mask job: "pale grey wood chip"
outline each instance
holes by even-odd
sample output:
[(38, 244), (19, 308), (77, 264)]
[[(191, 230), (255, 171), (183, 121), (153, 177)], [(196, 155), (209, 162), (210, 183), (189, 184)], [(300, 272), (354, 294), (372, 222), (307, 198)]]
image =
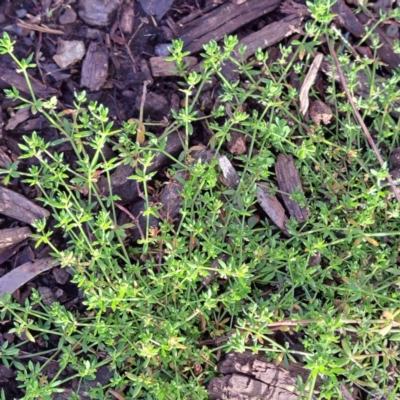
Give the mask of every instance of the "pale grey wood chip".
[(38, 219), (48, 218), (50, 215), (49, 211), (37, 205), (23, 196), (4, 187), (0, 187), (0, 213), (12, 218), (25, 222), (31, 225)]
[(50, 258), (46, 258), (32, 262), (28, 262), (14, 269), (1, 278), (0, 279), (0, 297), (7, 293), (11, 294), (23, 285), (25, 284), (41, 273), (45, 271), (49, 270), (56, 266), (60, 264), (60, 263), (49, 257)]
[(32, 232), (31, 231), (28, 227), (16, 227), (18, 228), (1, 229), (0, 232), (0, 252), (5, 248), (6, 248), (20, 242), (24, 240), (30, 236)]
[(13, 115), (8, 121), (6, 126), (3, 128), (6, 130), (12, 130), (16, 128), (19, 124), (27, 120), (30, 116), (31, 115), (29, 106), (16, 111)]
[(229, 160), (226, 156), (219, 156), (218, 158), (218, 162), (220, 167), (222, 171), (224, 183), (228, 188), (236, 189), (238, 187), (240, 180), (239, 176), (237, 172)]
[(304, 116), (307, 111), (309, 106), (309, 96), (308, 98), (309, 91), (315, 79), (323, 59), (323, 53), (317, 53), (312, 63), (304, 81), (300, 89), (299, 95), (300, 101), (300, 110)]
[(270, 193), (270, 187), (268, 183), (261, 183), (257, 185), (257, 198), (260, 205), (265, 212), (275, 225), (283, 231), (285, 235), (290, 236), (286, 228), (286, 224), (289, 220), (285, 213), (285, 209), (279, 201), (276, 196)]

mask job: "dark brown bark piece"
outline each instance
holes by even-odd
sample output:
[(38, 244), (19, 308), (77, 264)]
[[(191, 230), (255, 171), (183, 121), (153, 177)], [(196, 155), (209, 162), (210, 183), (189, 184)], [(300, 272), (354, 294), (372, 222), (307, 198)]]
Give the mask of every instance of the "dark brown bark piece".
[(167, 99), (163, 95), (152, 92), (148, 92), (146, 96), (144, 104), (142, 104), (142, 95), (137, 96), (135, 106), (136, 110), (140, 110), (143, 105), (143, 116), (150, 119), (155, 120), (161, 121), (163, 118), (167, 116), (170, 110), (170, 105)]
[(154, 82), (152, 74), (148, 63), (146, 59), (142, 58), (139, 62), (140, 69), (145, 78), (144, 80), (148, 82), (148, 85), (146, 86), (151, 86), (153, 83)]
[(275, 195), (271, 195), (270, 191), (270, 187), (268, 183), (261, 183), (257, 185), (257, 198), (260, 205), (265, 212), (272, 221), (277, 227), (281, 229), (286, 236), (292, 236), (287, 232), (286, 224), (289, 220), (285, 213), (285, 209), (284, 208)]
[(310, 108), (310, 116), (314, 123), (318, 125), (322, 122), (326, 125), (329, 124), (333, 116), (333, 113), (329, 106), (327, 105), (323, 102), (319, 100), (314, 100), (311, 105)]
[[(289, 15), (278, 22), (274, 22), (266, 26), (260, 30), (241, 39), (238, 44), (235, 50), (237, 59), (239, 59), (238, 49), (240, 45), (246, 46), (246, 50), (244, 54), (244, 58), (247, 59), (255, 54), (258, 48), (264, 49), (278, 43), (286, 37), (298, 31), (303, 24), (301, 18), (295, 15)], [(229, 75), (230, 80), (234, 80), (235, 74), (233, 70), (238, 68), (232, 63), (229, 64), (228, 62), (223, 65), (224, 71), (224, 76)], [(201, 62), (192, 68), (192, 70), (199, 72), (204, 62)]]
[[(27, 94), (30, 94), (30, 92), (26, 82), (23, 76), (19, 74), (14, 70), (10, 69), (0, 65), (0, 81), (7, 85), (15, 87), (20, 91)], [(53, 88), (48, 88), (40, 82), (31, 76), (30, 77), (30, 81), (34, 92), (37, 97), (43, 98), (47, 98), (59, 94), (58, 90)]]
[(315, 266), (320, 265), (322, 260), (322, 257), (320, 252), (316, 252), (315, 254), (310, 257), (309, 261), (308, 266), (312, 267)]
[(43, 304), (46, 306), (50, 306), (55, 302), (58, 300), (52, 290), (48, 287), (44, 286), (39, 286), (37, 290), (41, 296)]
[(173, 223), (179, 215), (181, 207), (182, 196), (180, 194), (183, 187), (182, 180), (186, 181), (189, 177), (188, 171), (178, 171), (174, 177), (165, 185), (159, 197), (162, 207), (159, 211), (161, 218), (171, 223)]
[(31, 115), (30, 111), (30, 107), (26, 107), (16, 111), (8, 121), (7, 124), (4, 128), (6, 130), (13, 130), (21, 123), (27, 120)]
[[(136, 168), (129, 165), (122, 165), (117, 167), (115, 171), (111, 176), (112, 191), (114, 195), (118, 195), (121, 199), (121, 204), (126, 204), (136, 200), (139, 195), (137, 181), (127, 178), (135, 173)], [(165, 149), (166, 153), (175, 156), (182, 150), (182, 143), (178, 132), (174, 132), (168, 136)], [(162, 153), (156, 153), (151, 166), (147, 167), (146, 171), (149, 172), (158, 171), (167, 164), (169, 160), (168, 156)], [(101, 193), (105, 195), (109, 194), (108, 182), (106, 177), (102, 177), (99, 181), (98, 186)]]
[[(176, 72), (176, 66), (175, 62), (171, 61), (166, 61), (164, 57), (150, 57), (150, 64), (153, 77), (161, 77), (176, 76), (179, 74)], [(189, 64), (189, 68), (194, 68), (197, 64), (197, 58), (192, 56), (188, 56), (183, 58), (183, 62)]]
[(396, 169), (400, 168), (400, 148), (395, 148), (397, 149), (394, 149), (390, 156), (390, 161), (391, 167), (392, 169)]
[(289, 155), (280, 154), (275, 165), (275, 170), (277, 178), (279, 189), (283, 192), (282, 197), (289, 214), (299, 222), (305, 222), (310, 215), (310, 212), (307, 207), (301, 207), (298, 202), (291, 199), (290, 196), (296, 190), (302, 193), (303, 190), (298, 170), (296, 169), (293, 157)]
[(65, 268), (54, 268), (52, 271), (52, 275), (53, 275), (55, 280), (58, 284), (63, 285), (69, 280), (70, 276), (70, 275), (66, 270)]
[(254, 55), (258, 48), (264, 49), (280, 42), (284, 38), (289, 36), (298, 31), (302, 25), (302, 19), (295, 15), (289, 15), (278, 22), (274, 22), (265, 26), (265, 27), (256, 32), (245, 37), (239, 41), (239, 45), (243, 45), (247, 46), (244, 57), (246, 59)]
[[(214, 9), (210, 12), (203, 15), (182, 26), (182, 29), (177, 29), (177, 33), (176, 37), (181, 37), (185, 45), (184, 50), (193, 53), (197, 52), (203, 49), (203, 44), (208, 44), (211, 39), (219, 40), (251, 21), (259, 17), (276, 9), (280, 5), (280, 0), (248, 0), (240, 4), (233, 0), (231, 0)], [(182, 25), (178, 21), (178, 26)]]
[(16, 227), (18, 228), (0, 229), (0, 254), (5, 249), (18, 243), (28, 238), (32, 234), (31, 230), (27, 227)]
[[(135, 226), (132, 230), (132, 240), (136, 241), (140, 239), (145, 238), (147, 233), (147, 216), (144, 215), (144, 213), (147, 209), (147, 204), (145, 200), (139, 199), (129, 210), (130, 212), (136, 220), (134, 222)], [(160, 220), (153, 215), (150, 215), (148, 225), (149, 231), (152, 229), (156, 229), (159, 225)], [(149, 205), (155, 204), (155, 199), (149, 195), (148, 200), (150, 204)]]
[(220, 260), (224, 261), (225, 263), (228, 259), (230, 257), (226, 254), (223, 254), (219, 256), (213, 261), (212, 261), (210, 270), (208, 272), (207, 276), (203, 278), (202, 282), (201, 283), (205, 286), (209, 285), (213, 279), (217, 274), (220, 266)]
[(342, 26), (355, 36), (358, 37), (363, 37), (365, 34), (365, 29), (363, 25), (357, 18), (354, 14), (350, 7), (347, 6), (344, 0), (337, 0), (335, 4), (331, 8), (331, 13), (337, 14), (336, 20), (340, 26)]
[[(380, 46), (377, 51), (379, 59), (383, 62), (383, 66), (390, 71), (399, 67), (400, 63), (400, 54), (396, 54), (393, 49), (394, 49), (394, 42), (395, 38), (392, 38), (387, 35), (385, 29), (382, 24), (375, 28), (374, 33), (377, 33), (379, 36), (379, 42)], [(359, 13), (357, 17), (360, 22), (371, 28), (375, 25), (375, 21), (373, 21), (363, 13)], [(371, 39), (367, 39), (367, 43), (371, 43)]]
[(59, 262), (55, 262), (53, 258), (44, 258), (46, 259), (37, 260), (33, 262), (29, 262), (22, 265), (14, 269), (1, 278), (0, 279), (0, 297), (7, 293), (11, 294), (23, 285), (31, 280), (36, 276), (43, 272), (48, 270), (59, 264)]
[(47, 210), (37, 205), (23, 196), (10, 190), (0, 186), (0, 213), (12, 218), (25, 222), (31, 225), (38, 219), (48, 218), (50, 214)]
[[(0, 167), (5, 167), (7, 162), (11, 164), (12, 162), (11, 158), (7, 155), (5, 151), (0, 147)], [(0, 125), (1, 127), (1, 122)]]
[[(180, 212), (182, 199), (181, 192), (183, 188), (183, 181), (189, 180), (189, 172), (185, 170), (177, 172), (173, 178), (165, 185), (159, 197), (159, 202), (161, 202), (162, 206), (159, 212), (162, 219), (172, 223), (178, 218)], [(196, 163), (199, 159), (203, 163), (208, 163), (212, 158), (215, 153), (203, 146), (198, 150), (192, 150), (190, 155), (191, 159), (191, 164)]]
[(122, 0), (79, 0), (79, 9), (78, 13), (81, 19), (83, 19), (87, 24), (95, 26), (105, 26), (109, 24), (113, 13), (122, 4)]
[(88, 87), (91, 91), (97, 91), (103, 86), (106, 81), (108, 73), (108, 65), (109, 53), (107, 47), (103, 44), (92, 41), (89, 46), (86, 55), (82, 64), (80, 87)]
[(238, 155), (246, 153), (247, 149), (246, 142), (246, 137), (242, 134), (238, 132), (232, 131), (230, 133), (230, 139), (227, 144), (228, 151), (232, 154)]

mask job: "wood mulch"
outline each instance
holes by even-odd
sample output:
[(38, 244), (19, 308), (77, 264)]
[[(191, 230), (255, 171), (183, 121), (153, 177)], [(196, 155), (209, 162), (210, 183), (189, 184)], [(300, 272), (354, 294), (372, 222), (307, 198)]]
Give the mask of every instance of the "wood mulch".
[[(268, 48), (272, 60), (279, 58), (279, 43), (287, 44), (303, 35), (303, 27), (309, 16), (305, 1), (257, 0), (107, 0), (14, 0), (3, 0), (0, 4), (0, 35), (5, 30), (16, 39), (15, 52), (20, 59), (34, 53), (33, 59), (37, 66), (30, 74), (35, 93), (42, 98), (56, 96), (62, 109), (72, 107), (74, 91), (88, 90), (88, 99), (103, 103), (110, 111), (110, 116), (117, 126), (131, 118), (138, 118), (144, 82), (147, 82), (147, 94), (144, 106), (144, 118), (155, 121), (172, 121), (171, 110), (178, 110), (181, 96), (173, 64), (164, 60), (172, 39), (182, 38), (191, 56), (187, 58), (191, 68), (198, 71), (201, 61), (199, 53), (211, 39), (218, 40), (229, 34), (237, 34), (241, 44), (248, 46), (244, 57), (250, 58), (258, 48)], [(49, 247), (42, 245), (37, 248), (29, 238), (35, 218), (49, 218), (49, 212), (34, 201), (41, 194), (15, 178), (7, 187), (0, 186), (0, 294), (12, 288), (14, 298), (22, 304), (36, 287), (49, 304), (57, 300), (69, 310), (82, 309), (82, 296), (71, 282), (68, 270), (48, 264)], [(261, 356), (231, 354), (220, 363), (219, 370), (223, 376), (212, 381), (209, 387), (210, 399), (296, 399), (296, 375), (307, 376), (301, 365), (293, 365), (288, 371), (266, 362)], [(47, 141), (58, 139), (58, 134), (41, 115), (32, 115), (28, 109), (16, 110), (17, 103), (6, 98), (0, 91), (0, 167), (17, 160), (21, 152), (18, 146), (24, 136), (35, 130)], [(349, 1), (338, 0), (332, 10), (337, 15), (335, 23), (356, 38), (363, 37), (366, 28), (375, 24), (374, 20), (362, 13), (355, 15)], [(121, 197), (121, 204), (131, 207), (140, 200), (136, 183), (126, 178), (135, 172), (131, 166), (121, 166), (112, 174), (113, 192)], [(258, 187), (258, 202), (271, 220), (289, 237), (285, 225), (288, 219), (282, 205), (264, 184)], [(275, 168), (279, 187), (286, 194), (301, 186), (300, 177), (290, 156), (279, 155)], [(14, 86), (24, 94), (28, 93), (27, 85), (8, 56), (0, 57), (0, 89)], [(378, 26), (378, 32), (382, 45), (378, 50), (378, 56), (388, 70), (399, 67), (400, 55), (393, 53), (393, 35), (388, 26)], [(5, 390), (7, 398), (19, 398), (21, 394), (15, 381), (16, 371), (0, 365), (0, 387)], [(164, 194), (162, 212), (170, 216), (177, 210), (176, 195), (180, 185), (178, 181), (170, 181)], [(283, 201), (290, 215), (302, 223), (309, 215), (309, 210), (283, 195)], [(310, 105), (310, 117), (317, 123), (329, 121), (333, 112), (317, 102)], [(236, 175), (228, 160), (221, 158), (219, 162), (228, 186), (235, 187)], [(232, 155), (246, 152), (246, 142), (238, 134), (227, 146)], [(167, 152), (175, 156), (183, 149), (177, 132), (168, 138)], [(0, 324), (0, 346), (5, 341), (16, 342), (22, 339), (8, 332), (12, 324)], [(168, 164), (168, 158), (160, 153), (147, 171), (162, 172)], [(208, 133), (200, 127), (193, 143), (207, 145)], [(369, 91), (361, 70), (357, 94), (367, 96)], [(226, 64), (223, 71), (227, 78), (233, 80), (239, 77), (232, 65)], [(216, 100), (213, 89), (205, 94), (209, 110)], [(354, 50), (361, 54), (370, 54), (368, 39), (363, 46)], [(22, 352), (38, 352), (38, 347), (34, 344), (20, 347)], [(319, 69), (329, 75), (331, 67), (322, 61)], [(66, 149), (66, 159), (73, 159), (72, 149)], [(99, 185), (106, 191), (107, 183), (100, 180)], [(154, 127), (154, 134), (161, 133)]]

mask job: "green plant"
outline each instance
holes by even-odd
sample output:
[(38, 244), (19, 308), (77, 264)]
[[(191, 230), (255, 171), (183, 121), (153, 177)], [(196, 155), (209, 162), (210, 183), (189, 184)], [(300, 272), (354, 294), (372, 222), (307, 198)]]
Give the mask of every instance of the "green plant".
[[(86, 311), (73, 314), (57, 303), (45, 307), (36, 291), (22, 307), (8, 296), (1, 300), (1, 318), (13, 317), (13, 332), (32, 341), (43, 339), (50, 347), (49, 334), (59, 336), (57, 348), (49, 348), (45, 364), (13, 360), (20, 344), (0, 350), (7, 363), (19, 370), (18, 379), (27, 399), (46, 399), (75, 377), (80, 381), (78, 389), (89, 390), (92, 398), (113, 398), (108, 389), (119, 391), (128, 398), (157, 399), (207, 399), (205, 385), (215, 375), (218, 351), (257, 351), (285, 364), (300, 358), (311, 372), (307, 382), (298, 382), (304, 396), (310, 399), (319, 376), (324, 382), (318, 389), (322, 398), (339, 398), (341, 383), (360, 386), (377, 395), (395, 396), (399, 391), (398, 372), (400, 330), (397, 261), (400, 205), (387, 199), (389, 193), (380, 183), (387, 171), (380, 170), (351, 114), (351, 109), (330, 77), (326, 100), (335, 107), (333, 124), (324, 128), (304, 121), (298, 109), (298, 92), (286, 83), (288, 69), (292, 66), (302, 76), (307, 69), (296, 63), (297, 55), (303, 54), (303, 62), (308, 66), (317, 41), (308, 42), (308, 38), (336, 35), (327, 28), (329, 9), (321, 2), (312, 6), (315, 19), (308, 27), (308, 35), (290, 48), (281, 47), (282, 59), (268, 65), (268, 53), (259, 50), (256, 55), (259, 65), (231, 56), (238, 42), (235, 37), (226, 37), (222, 50), (214, 40), (204, 48), (204, 67), (200, 73), (186, 73), (182, 41), (174, 41), (171, 57), (181, 75), (184, 106), (175, 116), (175, 122), (166, 128), (160, 138), (147, 131), (148, 143), (139, 146), (134, 137), (138, 126), (126, 123), (115, 129), (103, 104), (87, 103), (85, 92), (77, 94), (72, 115), (58, 110), (56, 98), (45, 101), (23, 98), (16, 89), (6, 91), (7, 96), (43, 113), (62, 138), (48, 144), (36, 133), (24, 138), (22, 159), (35, 157), (38, 163), (27, 169), (14, 163), (1, 171), (6, 176), (4, 184), (19, 176), (42, 191), (41, 202), (52, 209), (56, 232), (49, 231), (45, 221), (37, 221), (34, 239), (51, 247), (54, 257), (74, 270), (73, 282), (84, 291)], [(156, 152), (165, 152), (165, 139), (175, 128), (185, 131), (184, 152), (178, 159), (172, 159), (171, 177), (185, 169), (189, 178), (182, 183), (182, 201), (179, 222), (163, 220), (157, 230), (146, 229), (136, 245), (126, 247), (127, 231), (133, 224), (117, 225), (118, 197), (113, 195), (110, 174), (121, 163), (141, 166), (131, 178), (142, 184), (147, 226), (151, 215), (159, 216), (159, 205), (149, 201), (149, 185), (155, 173), (147, 173)], [(287, 227), (292, 237), (283, 240), (279, 229), (255, 216), (257, 182), (268, 181), (276, 191), (273, 167), (277, 153), (294, 154), (306, 194), (294, 193), (291, 197), (307, 204), (312, 216), (303, 225), (291, 220)], [(385, 87), (376, 88), (376, 67), (365, 59), (351, 60), (345, 53), (339, 57), (350, 88), (354, 90), (359, 69), (370, 74), (370, 97), (357, 103), (361, 113), (370, 117), (370, 128), (377, 128), (379, 145), (399, 146), (398, 125), (390, 115), (392, 99), (398, 97), (399, 74), (394, 73)], [(233, 130), (247, 137), (248, 153), (232, 158), (241, 178), (237, 189), (227, 188), (218, 179), (220, 174), (216, 156), (208, 164), (191, 160), (190, 138), (196, 123), (201, 119), (213, 133), (210, 146), (218, 156)], [(198, 117), (198, 99), (204, 85), (215, 74), (221, 81), (220, 105), (205, 116)], [(0, 43), (0, 53), (10, 55), (29, 83), (27, 68), (33, 67), (30, 59), (19, 61), (13, 54), (13, 43), (6, 33)], [(108, 385), (87, 389), (86, 382), (94, 378), (96, 370), (106, 364), (114, 373)], [(273, 335), (275, 329), (301, 337), (303, 349), (296, 350), (276, 342)], [(231, 83), (221, 72), (221, 65), (229, 59), (246, 79)], [(68, 142), (76, 156), (77, 169), (68, 165), (56, 146)], [(217, 279), (205, 287), (199, 283), (210, 272), (212, 262), (220, 257)], [(61, 370), (48, 381), (41, 371), (52, 360), (58, 360)], [(106, 176), (111, 194), (103, 196), (97, 188), (98, 177)], [(69, 237), (64, 249), (53, 246), (52, 237), (61, 233)], [(106, 142), (118, 152), (118, 157), (107, 161), (102, 150)], [(200, 344), (205, 337), (227, 339), (210, 348)], [(310, 266), (310, 258), (320, 253), (322, 262)], [(67, 366), (75, 372), (64, 379), (59, 376)], [(95, 152), (89, 157), (88, 146)], [(264, 296), (265, 286), (271, 294)], [(237, 50), (243, 57), (244, 47)]]

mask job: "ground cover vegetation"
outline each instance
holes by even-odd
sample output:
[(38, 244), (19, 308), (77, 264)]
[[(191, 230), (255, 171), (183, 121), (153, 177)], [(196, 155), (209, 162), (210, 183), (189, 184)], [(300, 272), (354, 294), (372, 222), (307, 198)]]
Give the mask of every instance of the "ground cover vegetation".
[[(78, 389), (69, 398), (80, 399), (79, 390), (86, 390), (92, 399), (208, 399), (207, 384), (217, 374), (216, 365), (222, 353), (250, 350), (284, 366), (298, 360), (311, 372), (307, 381), (298, 380), (298, 388), (303, 398), (342, 398), (341, 384), (367, 398), (395, 399), (400, 392), (399, 367), (400, 319), (399, 270), (398, 265), (400, 206), (385, 183), (390, 166), (380, 166), (364, 135), (343, 89), (327, 74), (324, 100), (333, 110), (333, 121), (326, 126), (305, 120), (299, 109), (299, 92), (288, 83), (288, 72), (293, 69), (304, 78), (322, 42), (333, 44), (350, 91), (354, 92), (360, 70), (368, 76), (369, 97), (354, 96), (354, 101), (385, 160), (400, 145), (394, 101), (399, 99), (400, 71), (394, 71), (383, 86), (375, 76), (381, 66), (376, 59), (353, 58), (331, 24), (330, 6), (321, 1), (308, 5), (314, 19), (306, 25), (305, 37), (289, 47), (280, 46), (280, 59), (268, 64), (268, 52), (258, 51), (249, 63), (232, 55), (238, 40), (233, 36), (226, 37), (222, 46), (213, 41), (204, 47), (201, 72), (189, 72), (185, 64), (182, 40), (174, 41), (170, 57), (179, 69), (183, 106), (160, 138), (151, 133), (151, 124), (133, 120), (115, 128), (104, 105), (86, 101), (86, 92), (77, 93), (73, 110), (60, 111), (55, 98), (43, 102), (31, 88), (30, 98), (23, 98), (16, 89), (6, 91), (9, 98), (20, 99), (35, 112), (42, 113), (61, 134), (63, 139), (46, 143), (36, 132), (24, 137), (22, 160), (3, 168), (4, 184), (17, 177), (39, 188), (43, 196), (37, 200), (50, 209), (56, 222), (51, 229), (45, 220), (37, 220), (35, 239), (52, 247), (52, 256), (63, 266), (74, 270), (73, 281), (84, 294), (85, 311), (72, 313), (56, 302), (46, 307), (37, 291), (21, 306), (9, 294), (0, 299), (2, 320), (14, 323), (13, 332), (23, 339), (13, 344), (5, 342), (0, 349), (2, 364), (18, 369), (18, 380), (25, 399), (48, 399), (67, 390), (69, 382), (79, 379)], [(291, 196), (310, 210), (310, 216), (304, 224), (289, 220), (287, 237), (263, 215), (257, 201), (257, 184), (267, 182), (279, 197), (273, 166), (279, 153), (293, 155), (305, 190)], [(161, 205), (150, 197), (156, 173), (147, 171), (157, 153), (164, 153), (167, 136), (177, 130), (184, 133), (184, 152), (173, 160), (168, 173), (182, 184), (180, 216), (174, 221), (163, 220), (156, 229), (151, 227), (151, 217), (158, 218)], [(126, 246), (127, 232), (136, 222), (117, 225), (118, 196), (113, 195), (110, 174), (120, 163), (140, 166), (132, 178), (142, 185), (146, 225), (135, 246)], [(246, 136), (250, 147), (246, 155), (228, 156), (241, 178), (236, 188), (228, 188), (219, 178), (221, 174), (217, 155), (225, 155), (224, 145), (234, 131)], [(192, 157), (191, 134), (200, 121), (213, 133), (209, 146), (215, 155), (207, 162)], [(199, 98), (203, 88), (215, 75), (221, 82), (218, 105), (209, 115), (199, 116)], [(23, 76), (32, 65), (32, 59), (18, 59), (13, 52), (13, 40), (5, 33), (0, 42), (1, 54), (12, 57)], [(45, 362), (35, 361), (34, 355), (20, 360), (16, 357), (24, 343), (44, 340), (45, 350), (35, 355), (45, 357)], [(74, 147), (79, 168), (72, 169), (57, 149), (66, 140)], [(107, 365), (113, 374), (108, 384), (88, 388), (97, 370)], [(232, 62), (240, 73), (240, 81), (230, 82), (221, 71), (223, 63)], [(53, 379), (47, 379), (43, 368), (55, 359), (61, 367)], [(110, 193), (105, 196), (97, 189), (99, 174), (108, 178)], [(200, 283), (212, 271), (211, 262), (220, 258), (216, 277), (206, 285)], [(299, 348), (276, 339), (278, 330), (302, 344)], [(105, 142), (112, 146), (119, 156), (108, 160), (102, 152)], [(53, 245), (53, 236), (62, 232), (64, 244), (61, 248)], [(374, 55), (381, 44), (370, 31)], [(311, 87), (310, 99), (319, 99), (320, 92)], [(315, 265), (309, 261), (318, 254), (321, 260)], [(335, 71), (333, 54), (326, 56)], [(25, 159), (36, 159), (28, 168)], [(231, 117), (227, 119), (225, 111), (229, 105)], [(186, 170), (187, 180), (179, 177)], [(398, 11), (391, 19), (399, 19)]]

